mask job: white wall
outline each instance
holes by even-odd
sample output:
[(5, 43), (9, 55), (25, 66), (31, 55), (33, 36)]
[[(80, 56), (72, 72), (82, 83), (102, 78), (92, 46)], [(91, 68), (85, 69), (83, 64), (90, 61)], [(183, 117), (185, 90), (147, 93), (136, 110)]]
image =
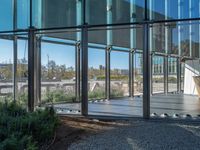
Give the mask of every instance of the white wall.
[(189, 60), (185, 62), (185, 67), (184, 76), (185, 74), (184, 83), (184, 94), (195, 95), (197, 95), (197, 93), (195, 85), (193, 78), (193, 76), (197, 76), (200, 75), (199, 72), (200, 74), (200, 65), (199, 60)]

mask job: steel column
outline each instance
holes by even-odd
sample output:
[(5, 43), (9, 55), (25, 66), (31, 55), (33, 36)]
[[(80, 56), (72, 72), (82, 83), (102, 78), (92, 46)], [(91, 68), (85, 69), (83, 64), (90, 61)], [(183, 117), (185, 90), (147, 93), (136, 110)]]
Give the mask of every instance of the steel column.
[(81, 46), (79, 41), (76, 45), (76, 53), (75, 51), (76, 57), (75, 55), (76, 59), (75, 57), (76, 63), (76, 88), (75, 86), (76, 90), (76, 101), (79, 102), (80, 102), (80, 89), (81, 91), (80, 86), (80, 82), (81, 84), (80, 79), (80, 46)]
[(181, 93), (181, 62), (180, 58), (177, 58), (177, 68), (176, 66), (177, 72), (177, 92), (180, 93)]
[[(112, 29), (111, 27), (107, 27), (108, 31), (107, 29), (107, 40), (106, 55), (106, 97), (108, 101), (110, 98), (110, 55), (112, 47)], [(112, 22), (112, 0), (107, 0), (107, 24), (111, 24)]]
[(35, 53), (36, 56), (35, 61), (36, 59), (35, 65), (36, 73), (35, 71), (36, 79), (36, 98), (35, 105), (37, 105), (41, 103), (41, 38), (39, 35), (37, 38), (36, 36), (36, 41), (37, 39), (36, 44), (37, 42), (36, 47), (36, 52), (35, 50), (36, 55)]
[[(192, 42), (192, 24), (191, 26), (192, 21), (189, 21), (189, 55), (192, 59), (193, 55)], [(191, 0), (189, 0), (189, 18), (192, 18), (192, 4)]]
[(14, 35), (13, 46), (13, 98), (15, 102), (17, 99), (17, 88), (18, 90), (17, 83), (17, 76), (16, 78), (17, 72), (17, 52), (18, 54), (17, 50), (18, 52), (17, 36)]
[(34, 104), (36, 100), (36, 77), (35, 62), (36, 64), (35, 59), (35, 48), (36, 40), (34, 30), (35, 29), (31, 28), (29, 29), (28, 38), (28, 109), (30, 112), (34, 111)]
[(106, 91), (106, 99), (109, 100), (110, 98), (110, 58), (111, 48), (109, 47), (107, 47), (105, 53), (105, 55), (106, 59), (105, 57), (106, 63), (106, 70), (105, 75), (106, 79), (105, 83), (106, 81), (106, 87), (105, 85)]
[(149, 42), (149, 26), (150, 25), (146, 24), (142, 27), (144, 28), (143, 31), (143, 116), (145, 119), (149, 119), (150, 117), (150, 90), (151, 92), (150, 84), (150, 80), (151, 82), (150, 78), (151, 74), (150, 76), (150, 59)]
[[(13, 98), (15, 102), (17, 98), (16, 94), (17, 96), (17, 88), (18, 90), (17, 83), (17, 76), (16, 78), (17, 72), (17, 54), (18, 52), (17, 37), (15, 34), (13, 37)], [(13, 0), (13, 4), (12, 2), (13, 8), (13, 29), (16, 30), (17, 30), (17, 1), (15, 0)]]
[[(76, 85), (75, 89), (76, 101), (79, 102), (80, 102), (80, 94), (81, 96), (80, 92), (81, 90), (80, 85), (81, 87), (80, 82), (81, 84), (80, 79), (80, 56), (81, 58), (80, 54), (81, 46), (80, 40), (81, 42), (81, 33), (79, 32), (76, 33), (76, 38), (77, 42), (75, 48), (75, 52), (76, 50), (75, 54), (76, 55), (75, 58), (76, 63), (75, 61), (76, 75)], [(78, 26), (82, 24), (82, 16), (84, 12), (85, 14), (85, 8), (84, 11), (83, 13), (82, 3), (82, 1), (81, 0), (77, 0), (76, 3), (76, 25)], [(86, 7), (86, 4), (83, 4), (84, 6), (85, 7)], [(85, 22), (85, 18), (83, 21)], [(87, 2), (83, 2), (84, 3), (85, 3)]]
[[(134, 28), (133, 24), (130, 29), (130, 45), (129, 60), (129, 96), (132, 97), (134, 96), (134, 50), (136, 47), (136, 32), (137, 28)], [(131, 0), (130, 3), (130, 22), (136, 22), (136, 0)]]
[(134, 58), (134, 51), (130, 51), (129, 56), (129, 96), (132, 97), (134, 96), (133, 89), (133, 81), (134, 83), (133, 77), (134, 72), (133, 74), (133, 72), (134, 68), (133, 70)]
[(82, 36), (81, 40), (82, 39), (81, 43), (82, 55), (82, 75), (81, 73), (82, 77), (82, 80), (81, 85), (82, 83), (81, 89), (82, 103), (81, 107), (82, 105), (82, 115), (87, 116), (88, 114), (88, 34), (87, 25), (86, 25), (82, 27)]
[(167, 94), (168, 92), (168, 56), (165, 56), (164, 59), (164, 93)]

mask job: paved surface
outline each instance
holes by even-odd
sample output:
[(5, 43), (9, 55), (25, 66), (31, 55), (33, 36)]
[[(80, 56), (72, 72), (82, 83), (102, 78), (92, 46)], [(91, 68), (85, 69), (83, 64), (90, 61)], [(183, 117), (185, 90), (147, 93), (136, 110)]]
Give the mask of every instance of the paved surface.
[[(195, 96), (183, 95), (177, 95), (173, 94), (175, 95), (160, 95), (152, 96), (151, 99), (151, 113), (156, 113), (159, 115), (166, 113), (171, 116), (175, 114), (183, 115), (188, 114), (193, 115), (191, 116), (195, 117), (200, 114), (200, 100), (199, 98)], [(124, 116), (128, 117), (137, 116), (142, 116), (142, 98), (140, 97), (136, 97), (132, 99), (131, 98), (127, 98), (111, 100), (107, 101), (108, 102), (102, 101), (98, 101), (90, 102), (89, 105), (89, 114), (92, 115), (116, 116)], [(75, 109), (80, 110), (81, 107), (80, 104), (61, 104), (55, 106), (57, 107), (71, 109)], [(69, 112), (63, 111), (59, 113), (67, 113)]]
[(107, 130), (102, 133), (87, 137), (78, 142), (71, 145), (69, 150), (133, 150), (189, 150), (200, 150), (200, 126), (192, 124), (165, 123), (157, 122), (136, 122), (130, 121), (128, 125), (120, 126), (110, 130)]

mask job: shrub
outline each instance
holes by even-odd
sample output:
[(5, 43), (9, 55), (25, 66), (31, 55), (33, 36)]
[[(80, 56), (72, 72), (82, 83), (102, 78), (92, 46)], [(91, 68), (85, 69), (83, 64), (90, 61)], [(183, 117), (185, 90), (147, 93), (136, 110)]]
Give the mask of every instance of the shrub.
[(58, 123), (58, 119), (55, 113), (53, 108), (47, 108), (44, 110), (38, 110), (34, 112), (30, 113), (28, 112), (17, 103), (11, 102), (13, 103), (0, 103), (0, 115), (1, 113), (0, 120), (0, 149), (10, 150), (14, 149), (16, 150), (20, 150), (25, 149), (34, 150), (39, 148), (39, 144), (47, 141), (51, 139), (54, 133), (56, 127)]
[(88, 95), (89, 99), (98, 99), (105, 98), (105, 92), (104, 88), (102, 89), (97, 89), (93, 91), (89, 91)]
[(48, 91), (43, 95), (42, 102), (43, 103), (50, 102), (48, 103), (61, 102), (74, 102), (76, 99), (75, 94), (73, 92), (65, 93), (64, 90), (56, 90), (52, 91)]

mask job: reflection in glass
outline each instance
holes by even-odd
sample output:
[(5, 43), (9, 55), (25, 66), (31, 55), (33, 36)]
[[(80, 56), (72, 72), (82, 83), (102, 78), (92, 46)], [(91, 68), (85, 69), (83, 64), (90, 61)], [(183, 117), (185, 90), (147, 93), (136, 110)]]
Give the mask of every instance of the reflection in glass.
[(27, 29), (30, 25), (30, 0), (17, 0), (17, 28), (20, 29)]
[(13, 11), (12, 7), (13, 9), (13, 5), (12, 1), (14, 0), (0, 0), (0, 31), (4, 31), (13, 30)]
[(87, 4), (86, 9), (87, 10), (86, 15), (86, 20), (88, 24), (108, 24), (107, 20), (109, 17), (112, 21), (110, 22), (114, 24), (117, 23), (125, 23), (142, 21), (144, 17), (144, 0), (101, 0), (102, 1), (96, 0), (86, 0)]

